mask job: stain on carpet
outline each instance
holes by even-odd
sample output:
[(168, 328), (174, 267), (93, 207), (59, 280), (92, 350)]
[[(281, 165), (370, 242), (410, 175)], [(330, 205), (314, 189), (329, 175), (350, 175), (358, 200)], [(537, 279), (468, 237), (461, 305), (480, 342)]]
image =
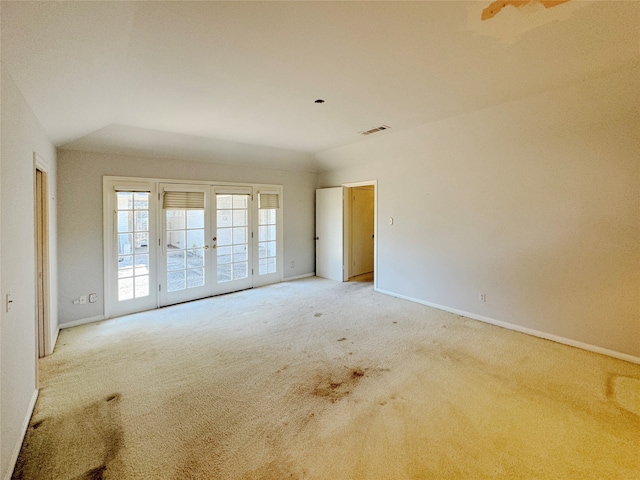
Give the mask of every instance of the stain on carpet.
[(315, 386), (312, 392), (313, 396), (324, 398), (334, 403), (351, 394), (354, 388), (361, 378), (365, 376), (365, 370), (359, 367), (351, 369), (345, 368), (344, 370), (336, 373), (325, 374)]
[(87, 472), (86, 473), (74, 478), (73, 480), (104, 480), (104, 473), (106, 470), (106, 466), (102, 464), (102, 466), (92, 469)]
[(345, 337), (343, 337), (339, 339), (336, 341), (341, 342), (347, 340)]
[[(124, 435), (120, 417), (119, 405), (121, 400), (120, 394), (115, 393), (59, 415), (39, 418), (36, 411), (26, 435), (12, 478), (14, 480), (49, 478), (79, 480), (102, 480), (106, 478), (117, 478), (117, 475), (105, 476), (109, 465), (116, 459), (124, 443)], [(70, 454), (74, 460), (70, 465), (68, 460)]]
[(618, 407), (640, 418), (640, 379), (632, 377), (619, 375), (610, 375), (607, 380), (606, 389), (607, 398), (615, 403)]

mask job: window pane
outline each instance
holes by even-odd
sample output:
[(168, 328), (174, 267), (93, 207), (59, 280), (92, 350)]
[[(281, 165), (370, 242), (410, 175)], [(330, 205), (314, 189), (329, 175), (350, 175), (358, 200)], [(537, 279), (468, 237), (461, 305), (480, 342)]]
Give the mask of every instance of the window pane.
[(143, 253), (148, 253), (149, 237), (149, 233), (134, 233), (135, 243), (135, 254)]
[(263, 225), (268, 223), (268, 211), (264, 209), (261, 209), (258, 211), (259, 225)]
[(185, 228), (185, 210), (166, 210), (166, 226), (167, 230), (179, 230)]
[(275, 257), (276, 253), (276, 242), (268, 242), (267, 245), (267, 256), (270, 257)]
[(276, 227), (275, 225), (271, 225), (267, 227), (268, 229), (268, 240), (275, 241), (276, 239)]
[(246, 243), (247, 241), (247, 228), (245, 227), (237, 227), (233, 228), (233, 243), (236, 244)]
[(267, 260), (268, 259), (260, 259), (259, 262), (259, 275), (263, 275), (268, 273)]
[(204, 285), (204, 269), (200, 268), (201, 269), (191, 269), (187, 270), (187, 288), (199, 287)]
[(267, 256), (267, 247), (266, 243), (260, 242), (258, 248), (259, 249), (258, 256), (260, 258), (266, 258)]
[(119, 211), (117, 214), (117, 228), (118, 232), (129, 232), (133, 231), (133, 211)]
[(226, 264), (224, 265), (218, 265), (217, 268), (217, 282), (220, 283), (231, 281), (231, 264)]
[(167, 233), (167, 247), (171, 249), (184, 249), (185, 239), (185, 231), (172, 231)]
[(145, 297), (149, 295), (149, 275), (144, 275), (135, 277), (135, 298)]
[(267, 223), (271, 224), (275, 224), (276, 222), (276, 209), (268, 209), (268, 221)]
[(236, 209), (246, 209), (248, 206), (248, 195), (233, 195), (233, 208)]
[(232, 226), (232, 210), (218, 210), (217, 213), (217, 227), (228, 227)]
[(231, 263), (232, 259), (232, 247), (230, 246), (226, 246), (224, 247), (218, 247), (217, 250), (217, 262), (220, 266), (220, 264), (224, 264)]
[(118, 256), (118, 277), (120, 278), (125, 277), (129, 277), (133, 276), (133, 256)]
[(238, 263), (234, 263), (233, 266), (233, 278), (234, 280), (238, 280), (247, 278), (248, 274), (248, 267), (247, 262), (242, 262)]
[(167, 270), (171, 271), (176, 270), (180, 270), (185, 268), (185, 251), (171, 251), (167, 253)]
[(186, 248), (200, 248), (204, 246), (204, 230), (187, 230), (187, 241)]
[(218, 194), (217, 197), (217, 209), (228, 209), (232, 208), (232, 200), (230, 195), (222, 195)]
[(135, 255), (135, 276), (141, 275), (145, 275), (149, 273), (149, 257), (148, 253), (143, 255)]
[(148, 210), (149, 208), (149, 193), (147, 192), (135, 192), (134, 195), (134, 201), (135, 209), (139, 209)]
[(187, 228), (192, 229), (200, 228), (204, 228), (204, 210), (187, 210)]
[(187, 255), (186, 259), (187, 263), (187, 268), (201, 267), (204, 266), (204, 249), (194, 249), (192, 250), (187, 250)]
[(268, 239), (268, 226), (259, 226), (258, 229), (258, 240), (261, 241), (267, 241)]
[(167, 277), (167, 291), (171, 292), (185, 289), (185, 271), (183, 270), (168, 272)]
[(247, 245), (237, 245), (233, 246), (233, 262), (247, 261), (248, 257), (247, 252)]
[(139, 232), (145, 232), (149, 230), (148, 221), (148, 211), (135, 211), (135, 230)]
[(268, 273), (275, 273), (276, 271), (276, 259), (273, 257), (271, 257), (267, 259), (268, 269)]
[(232, 243), (232, 229), (230, 228), (218, 228), (217, 231), (217, 244), (220, 246), (231, 245)]
[(122, 210), (133, 209), (133, 194), (129, 192), (117, 192), (117, 209)]
[(118, 301), (127, 300), (133, 298), (133, 292), (134, 294), (133, 285), (133, 278), (118, 279)]
[(246, 226), (247, 224), (247, 210), (234, 210), (233, 213), (233, 226)]
[(118, 255), (128, 254), (132, 254), (132, 234), (118, 234)]

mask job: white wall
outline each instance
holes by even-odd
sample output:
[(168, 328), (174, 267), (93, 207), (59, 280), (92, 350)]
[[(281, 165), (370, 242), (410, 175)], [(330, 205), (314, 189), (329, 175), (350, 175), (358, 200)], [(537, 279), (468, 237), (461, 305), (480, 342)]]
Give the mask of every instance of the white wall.
[[(318, 174), (264, 169), (244, 166), (235, 166), (173, 159), (140, 157), (128, 155), (91, 153), (67, 150), (58, 150), (59, 176), (59, 312), (60, 324), (102, 316), (104, 308), (103, 295), (102, 176), (121, 176), (248, 183), (280, 184), (284, 186), (284, 278), (315, 272), (314, 247), (314, 197)], [(72, 304), (73, 299), (94, 292), (98, 292), (98, 302), (94, 304), (78, 305)], [(290, 261), (295, 261), (295, 268), (290, 268)]]
[[(319, 185), (325, 187), (372, 179), (378, 179), (378, 286), (382, 290), (626, 354), (640, 358), (640, 120), (638, 114), (638, 67), (411, 130), (387, 134), (318, 154), (319, 163), (332, 170), (320, 175)], [(487, 293), (486, 303), (479, 302), (479, 293)], [(353, 161), (356, 166), (339, 169)]]
[[(56, 297), (56, 266), (55, 241), (56, 207), (55, 203), (56, 159), (55, 149), (9, 75), (3, 67), (1, 82), (1, 208), (1, 247), (2, 268), (0, 275), (2, 306), (0, 323), (0, 478), (4, 478), (13, 466), (35, 398), (36, 390), (36, 355), (35, 264), (34, 173), (34, 151), (49, 165), (50, 223), (53, 227), (50, 231), (51, 247), (50, 252), (52, 281), (51, 290), (52, 299)], [(14, 300), (9, 313), (5, 312), (5, 296), (9, 291)], [(50, 317), (53, 329), (57, 330), (57, 312), (53, 310)]]

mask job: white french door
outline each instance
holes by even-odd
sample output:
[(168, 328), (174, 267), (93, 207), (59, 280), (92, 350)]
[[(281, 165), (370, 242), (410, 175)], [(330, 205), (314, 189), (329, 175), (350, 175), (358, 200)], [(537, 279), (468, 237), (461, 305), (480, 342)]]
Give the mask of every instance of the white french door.
[(215, 198), (215, 213), (213, 217), (213, 256), (214, 274), (213, 294), (221, 294), (253, 287), (253, 269), (251, 215), (252, 188), (212, 187)]
[(253, 268), (251, 216), (252, 187), (225, 187), (177, 184), (160, 184), (162, 204), (162, 255), (160, 261), (162, 275), (159, 288), (161, 305), (167, 305), (253, 287)]
[(173, 183), (161, 181), (140, 181), (135, 183), (116, 178), (107, 178), (105, 182), (105, 317), (120, 315), (278, 282), (282, 280), (282, 228), (281, 187), (268, 185), (224, 185)]
[(160, 184), (161, 214), (162, 235), (161, 239), (159, 292), (161, 305), (167, 305), (204, 297), (210, 294), (211, 288), (210, 268), (211, 260), (210, 249), (211, 245), (210, 204), (210, 190), (209, 186)]
[(104, 206), (105, 256), (105, 314), (112, 316), (155, 308), (157, 304), (156, 288), (157, 276), (156, 262), (155, 221), (156, 216), (155, 187), (144, 182), (129, 182), (123, 181), (108, 186), (105, 190)]

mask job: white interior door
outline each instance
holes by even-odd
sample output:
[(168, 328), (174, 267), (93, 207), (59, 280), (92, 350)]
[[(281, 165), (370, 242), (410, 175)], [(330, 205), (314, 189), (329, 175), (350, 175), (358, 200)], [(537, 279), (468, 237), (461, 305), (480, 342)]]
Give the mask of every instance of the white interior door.
[(316, 276), (322, 277), (338, 281), (344, 281), (344, 255), (344, 195), (345, 189), (341, 187), (336, 187), (316, 190)]

